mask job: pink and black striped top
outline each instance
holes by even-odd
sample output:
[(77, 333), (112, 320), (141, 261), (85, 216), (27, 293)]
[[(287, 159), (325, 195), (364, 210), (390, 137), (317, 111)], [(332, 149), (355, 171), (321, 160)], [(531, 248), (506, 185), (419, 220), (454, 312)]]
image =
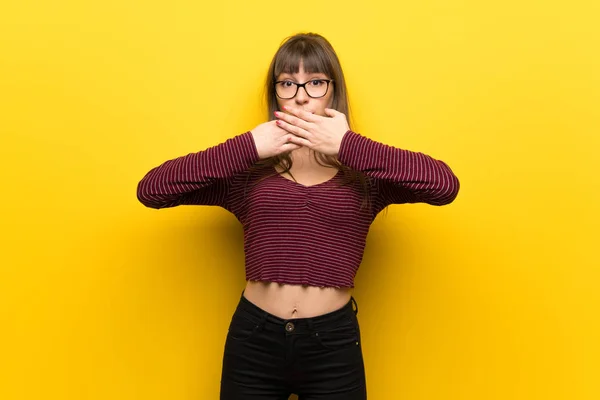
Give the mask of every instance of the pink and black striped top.
[(380, 143), (349, 130), (344, 134), (337, 157), (342, 164), (365, 174), (369, 181), (370, 208), (361, 208), (363, 193), (358, 185), (338, 185), (344, 180), (341, 171), (331, 180), (311, 186), (305, 186), (282, 176), (272, 167), (253, 173), (247, 171), (260, 159), (251, 132), (243, 133), (207, 149), (170, 160), (150, 170), (138, 184), (137, 192), (138, 200), (148, 207), (158, 209), (183, 205), (209, 205), (222, 207), (234, 214), (244, 227), (244, 238), (246, 279), (325, 287), (354, 287), (354, 279), (362, 259), (369, 227), (378, 213), (390, 204), (413, 203), (421, 202), (439, 206), (451, 203), (458, 194), (459, 182), (447, 164), (424, 154), (401, 149)]

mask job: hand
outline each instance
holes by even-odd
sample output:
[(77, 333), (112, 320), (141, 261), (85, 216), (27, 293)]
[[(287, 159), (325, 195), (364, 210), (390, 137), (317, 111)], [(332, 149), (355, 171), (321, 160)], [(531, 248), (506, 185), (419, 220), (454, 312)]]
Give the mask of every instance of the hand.
[(263, 159), (271, 157), (300, 148), (302, 146), (292, 143), (291, 140), (293, 135), (289, 133), (285, 130), (277, 126), (276, 119), (259, 125), (255, 128), (251, 130), (260, 159)]
[(350, 129), (345, 115), (333, 109), (325, 108), (326, 117), (313, 114), (303, 110), (287, 107), (283, 109), (291, 115), (281, 112), (275, 112), (275, 116), (278, 118), (277, 125), (292, 134), (291, 142), (298, 145), (307, 147), (321, 153), (334, 156), (338, 154), (341, 142), (345, 134)]

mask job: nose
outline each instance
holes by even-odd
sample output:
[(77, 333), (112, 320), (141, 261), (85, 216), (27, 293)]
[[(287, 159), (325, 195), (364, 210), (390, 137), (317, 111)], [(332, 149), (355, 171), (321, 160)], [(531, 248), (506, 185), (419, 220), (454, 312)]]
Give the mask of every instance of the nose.
[(300, 87), (302, 88), (298, 88), (298, 91), (295, 97), (295, 102), (300, 105), (306, 104), (308, 102), (310, 98), (307, 93), (305, 87)]

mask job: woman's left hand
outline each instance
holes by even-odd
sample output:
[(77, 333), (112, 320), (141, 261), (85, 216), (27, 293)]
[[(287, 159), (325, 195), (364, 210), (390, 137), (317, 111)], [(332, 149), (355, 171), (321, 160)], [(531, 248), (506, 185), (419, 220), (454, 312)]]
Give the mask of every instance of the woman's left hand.
[(289, 142), (299, 145), (307, 147), (315, 151), (328, 155), (335, 156), (338, 154), (341, 142), (345, 134), (350, 129), (345, 115), (333, 109), (326, 108), (325, 113), (327, 117), (316, 115), (300, 109), (287, 107), (283, 109), (292, 115), (281, 112), (275, 112), (275, 116), (279, 119), (276, 122), (281, 128), (293, 134)]

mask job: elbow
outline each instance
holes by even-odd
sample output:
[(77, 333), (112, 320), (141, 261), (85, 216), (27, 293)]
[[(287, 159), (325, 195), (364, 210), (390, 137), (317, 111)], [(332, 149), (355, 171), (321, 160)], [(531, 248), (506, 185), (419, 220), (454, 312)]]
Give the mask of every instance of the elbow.
[(458, 195), (460, 188), (460, 182), (457, 177), (453, 174), (451, 174), (451, 178), (449, 187), (448, 188), (445, 193), (445, 196), (442, 197), (443, 201), (441, 205), (446, 205), (451, 203), (455, 200)]
[(138, 183), (136, 192), (137, 198), (140, 203), (147, 207), (156, 209), (160, 208), (155, 195), (152, 194), (149, 190), (149, 186), (146, 180), (144, 178)]
[(145, 178), (138, 183), (136, 193), (138, 201), (145, 206), (149, 208), (155, 209), (159, 209), (169, 207), (173, 203), (170, 199), (166, 199), (158, 193), (157, 193), (152, 190), (153, 185)]
[(444, 174), (444, 179), (439, 183), (441, 183), (435, 192), (435, 193), (430, 204), (439, 206), (451, 204), (455, 200), (458, 195), (460, 188), (460, 182), (456, 175), (449, 170)]

